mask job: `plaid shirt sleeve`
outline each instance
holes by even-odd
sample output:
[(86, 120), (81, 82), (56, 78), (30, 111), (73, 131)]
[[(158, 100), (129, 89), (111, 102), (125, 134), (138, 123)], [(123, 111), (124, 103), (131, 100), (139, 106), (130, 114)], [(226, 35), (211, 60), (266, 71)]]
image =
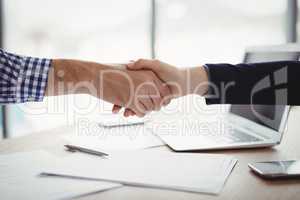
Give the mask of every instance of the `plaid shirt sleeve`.
[(12, 54), (0, 49), (0, 104), (20, 103), (36, 101), (42, 101), (45, 94), (46, 87), (48, 78), (48, 74), (51, 64), (51, 60), (47, 59), (29, 57)]

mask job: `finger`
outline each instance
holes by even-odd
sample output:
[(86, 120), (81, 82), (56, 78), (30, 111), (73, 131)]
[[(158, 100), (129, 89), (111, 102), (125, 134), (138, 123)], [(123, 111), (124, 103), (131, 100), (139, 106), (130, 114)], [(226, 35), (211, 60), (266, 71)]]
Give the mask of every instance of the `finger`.
[(139, 59), (139, 60), (133, 63), (129, 63), (127, 66), (128, 69), (135, 70), (146, 69), (153, 70), (157, 69), (158, 66), (156, 60), (143, 59)]
[(132, 109), (136, 114), (138, 117), (143, 117), (145, 116), (147, 112), (146, 107), (143, 103), (144, 102), (138, 101), (137, 102), (136, 108)]
[(170, 104), (173, 97), (165, 97), (163, 100), (163, 105), (166, 106)]
[(160, 108), (162, 105), (166, 105), (170, 103), (170, 100), (172, 96), (173, 96), (170, 88), (167, 84), (163, 83), (160, 79), (155, 79), (154, 81), (156, 85), (159, 92), (161, 98), (160, 101)]
[(175, 97), (174, 96), (170, 88), (170, 86), (169, 86), (166, 84), (163, 86), (168, 88), (165, 90), (168, 90), (168, 94), (164, 96), (162, 102), (163, 100), (163, 105), (165, 106), (169, 104), (170, 104), (171, 100)]
[(162, 100), (160, 96), (159, 97), (157, 96), (153, 96), (151, 99), (154, 105), (154, 110), (158, 111), (159, 110), (161, 109), (162, 105)]
[(135, 111), (130, 110), (130, 116), (134, 116), (137, 115), (133, 112)]
[(154, 109), (155, 107), (153, 102), (150, 96), (146, 95), (148, 96), (141, 97), (140, 96), (139, 101), (144, 105), (146, 112), (149, 111), (155, 110)]
[(135, 112), (128, 108), (126, 108), (124, 112), (124, 117), (135, 116), (136, 115)]
[(130, 110), (126, 108), (123, 114), (124, 117), (129, 117), (130, 115)]
[(157, 110), (156, 111), (160, 110), (160, 109), (162, 106), (162, 100), (159, 89), (156, 87), (159, 87), (158, 84), (154, 84), (151, 88), (149, 92), (149, 96), (152, 102), (153, 106), (153, 110)]
[(115, 114), (119, 113), (119, 111), (123, 108), (121, 106), (117, 105), (113, 105), (112, 112)]

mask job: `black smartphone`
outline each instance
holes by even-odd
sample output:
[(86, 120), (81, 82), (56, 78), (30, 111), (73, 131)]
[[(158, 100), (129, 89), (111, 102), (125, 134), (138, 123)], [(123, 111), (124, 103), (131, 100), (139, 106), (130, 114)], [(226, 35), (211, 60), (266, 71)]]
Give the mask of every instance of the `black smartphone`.
[(283, 179), (290, 178), (299, 178), (300, 180), (300, 160), (289, 160), (285, 161), (275, 161), (261, 162), (249, 163), (248, 165), (251, 170), (256, 174), (264, 178), (271, 179), (276, 179), (285, 178)]

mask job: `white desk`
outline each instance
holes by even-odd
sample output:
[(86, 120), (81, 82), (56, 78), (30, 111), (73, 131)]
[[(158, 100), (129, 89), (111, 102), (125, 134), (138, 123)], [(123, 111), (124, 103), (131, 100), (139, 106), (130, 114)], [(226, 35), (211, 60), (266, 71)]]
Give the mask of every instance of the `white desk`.
[[(243, 150), (217, 151), (211, 153), (223, 153), (232, 155), (239, 159), (239, 162), (233, 171), (220, 196), (214, 196), (181, 192), (143, 188), (125, 187), (96, 194), (81, 199), (103, 199), (107, 200), (112, 199), (134, 199), (138, 200), (145, 199), (186, 199), (184, 200), (193, 199), (197, 200), (206, 199), (204, 200), (215, 199), (230, 200), (237, 199), (242, 200), (265, 199), (273, 199), (292, 200), (299, 199), (300, 195), (300, 181), (294, 180), (283, 180), (274, 182), (262, 180), (251, 173), (247, 166), (248, 162), (267, 160), (286, 159), (296, 158), (300, 159), (300, 107), (293, 107), (290, 114), (287, 131), (284, 136), (282, 143), (278, 146), (274, 148), (255, 149)], [(7, 153), (24, 151), (28, 151), (36, 149), (45, 149), (54, 153), (60, 156), (68, 156), (63, 147), (65, 143), (61, 137), (71, 129), (70, 127), (62, 127), (47, 132), (37, 133), (20, 138), (13, 139), (0, 142), (0, 153)], [(170, 150), (166, 147), (159, 147), (156, 151), (165, 151)]]

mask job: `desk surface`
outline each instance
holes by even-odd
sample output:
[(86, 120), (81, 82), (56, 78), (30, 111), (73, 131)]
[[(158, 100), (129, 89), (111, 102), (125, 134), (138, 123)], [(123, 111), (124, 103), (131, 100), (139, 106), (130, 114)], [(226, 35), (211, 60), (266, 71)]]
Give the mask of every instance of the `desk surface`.
[[(216, 196), (164, 190), (130, 187), (124, 187), (84, 197), (80, 199), (84, 199), (132, 199), (195, 199), (199, 200), (204, 199), (220, 199), (224, 200), (241, 199), (245, 200), (262, 199), (277, 199), (292, 200), (299, 199), (300, 195), (300, 181), (294, 180), (266, 181), (257, 177), (250, 172), (247, 166), (249, 162), (268, 160), (287, 159), (300, 158), (300, 107), (293, 107), (290, 113), (287, 130), (281, 144), (273, 148), (254, 149), (242, 150), (215, 151), (210, 153), (222, 153), (235, 156), (239, 161), (220, 195)], [(63, 147), (64, 141), (62, 136), (72, 129), (69, 127), (62, 127), (52, 130), (34, 134), (23, 137), (0, 142), (0, 153), (8, 153), (24, 151), (29, 151), (39, 149), (45, 149), (60, 156), (68, 156)], [(168, 147), (159, 147), (156, 151), (169, 151)]]

